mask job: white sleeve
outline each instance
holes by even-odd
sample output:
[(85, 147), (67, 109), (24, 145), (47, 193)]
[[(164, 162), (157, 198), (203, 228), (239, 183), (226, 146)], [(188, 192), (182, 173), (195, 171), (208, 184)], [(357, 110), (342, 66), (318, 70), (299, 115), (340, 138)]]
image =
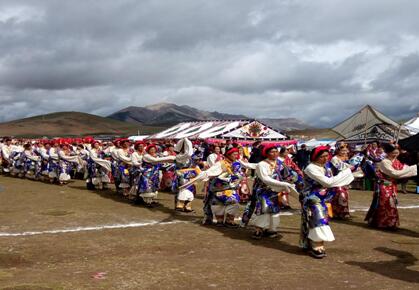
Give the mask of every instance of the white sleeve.
[(2, 149), (2, 154), (4, 159), (9, 159), (10, 155), (10, 153), (7, 147), (8, 146), (4, 146)]
[(393, 168), (391, 160), (385, 159), (379, 163), (378, 164), (378, 169), (386, 175), (396, 179), (405, 178), (418, 175), (417, 174), (417, 165), (409, 166), (406, 165), (402, 170), (397, 170)]
[(158, 157), (154, 157), (149, 154), (145, 154), (143, 157), (143, 161), (150, 163), (157, 163), (174, 162), (172, 161), (176, 160), (176, 156)]
[(111, 170), (111, 162), (109, 160), (105, 160), (100, 158), (94, 157), (93, 156), (91, 157), (93, 161), (102, 167), (107, 171), (110, 172)]
[(118, 160), (119, 157), (117, 153), (118, 149), (114, 147), (111, 147), (109, 150), (109, 151), (111, 155), (114, 160)]
[(214, 165), (216, 163), (217, 155), (213, 153), (214, 154), (210, 154), (207, 158), (207, 162), (210, 167)]
[(202, 172), (196, 177), (190, 180), (190, 181), (183, 185), (178, 188), (180, 189), (185, 188), (191, 185), (200, 181), (204, 181), (205, 180), (209, 178), (207, 177), (215, 177), (221, 175), (224, 171), (223, 167), (221, 163), (222, 162), (218, 162), (208, 169)]
[(272, 190), (280, 192), (288, 189), (294, 187), (293, 185), (287, 182), (284, 182), (273, 179), (270, 175), (271, 175), (271, 170), (269, 166), (265, 161), (262, 161), (257, 164), (256, 169), (256, 174), (259, 179), (264, 183), (269, 186)]
[(50, 157), (53, 159), (58, 160), (58, 156), (59, 157), (56, 150), (55, 149), (51, 149), (49, 154), (49, 158)]
[(94, 158), (98, 158), (98, 154), (97, 154), (96, 150), (95, 150), (91, 148), (91, 149), (88, 150), (88, 153), (89, 157)]
[(28, 160), (36, 161), (36, 162), (40, 160), (40, 158), (41, 157), (37, 156), (30, 154), (31, 153), (25, 150), (24, 153), (26, 158), (30, 159)]
[(125, 155), (123, 150), (122, 149), (118, 149), (120, 150), (117, 150), (116, 154), (117, 154), (119, 160), (122, 161), (127, 164), (132, 164), (131, 159), (132, 158), (128, 157)]
[(132, 154), (131, 159), (133, 165), (137, 167), (140, 167), (142, 164), (142, 156), (141, 156), (137, 153), (136, 152)]
[(317, 181), (323, 186), (327, 188), (331, 188), (336, 187), (349, 185), (354, 179), (354, 177), (350, 169), (349, 168), (345, 169), (338, 174), (338, 175), (331, 177), (329, 177), (325, 176), (323, 168), (313, 164), (308, 165), (304, 172), (311, 178)]
[(49, 159), (49, 155), (48, 155), (46, 150), (42, 148), (42, 149), (39, 150), (39, 152), (41, 156), (43, 159), (47, 159), (47, 160)]
[(224, 171), (224, 169), (221, 162), (216, 162), (215, 164), (208, 169), (202, 172), (204, 173), (207, 178), (210, 177), (215, 177), (221, 175)]
[(334, 167), (340, 171), (341, 171), (347, 168), (350, 168), (350, 165), (346, 163), (341, 160), (336, 156), (334, 156), (330, 161)]
[(67, 160), (65, 161), (76, 163), (80, 163), (79, 160), (79, 156), (69, 156), (65, 155), (62, 151), (59, 151), (58, 155), (60, 159)]

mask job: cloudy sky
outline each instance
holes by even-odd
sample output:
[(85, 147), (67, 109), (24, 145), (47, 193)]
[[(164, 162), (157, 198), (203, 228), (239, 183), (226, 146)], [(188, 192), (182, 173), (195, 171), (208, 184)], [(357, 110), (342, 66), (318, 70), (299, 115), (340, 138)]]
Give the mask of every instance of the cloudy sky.
[(0, 122), (55, 111), (82, 111), (105, 116), (127, 106), (141, 106), (161, 102), (171, 102), (207, 110), (243, 114), (254, 117), (295, 117), (317, 126), (331, 126), (368, 103), (395, 119), (410, 118), (419, 110), (419, 1), (403, 0), (282, 0), (273, 1), (219, 0), (150, 0), (60, 0), (0, 0)]

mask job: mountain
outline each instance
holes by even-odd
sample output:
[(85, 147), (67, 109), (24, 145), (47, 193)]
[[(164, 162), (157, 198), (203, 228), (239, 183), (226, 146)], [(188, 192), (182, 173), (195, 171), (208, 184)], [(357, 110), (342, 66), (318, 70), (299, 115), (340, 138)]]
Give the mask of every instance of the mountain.
[(298, 119), (294, 118), (261, 118), (260, 121), (273, 128), (278, 130), (285, 131), (299, 130), (308, 129), (312, 129), (312, 127), (304, 122)]
[(309, 140), (313, 138), (318, 139), (338, 139), (339, 135), (335, 132), (330, 129), (326, 128), (308, 128), (310, 129), (294, 130), (288, 131), (286, 134), (292, 138), (299, 139)]
[(59, 112), (49, 114), (36, 116), (8, 122), (0, 123), (0, 136), (36, 137), (41, 136), (69, 136), (92, 135), (136, 135), (139, 130), (141, 134), (149, 134), (161, 131), (163, 127), (153, 127), (123, 122), (116, 120), (85, 113), (77, 112)]
[[(223, 114), (225, 113), (203, 111), (186, 105), (179, 106), (175, 104), (167, 103), (160, 103), (144, 107), (140, 107), (130, 106), (112, 114), (108, 117), (116, 120), (133, 123), (138, 123), (146, 125), (151, 125), (170, 126), (181, 122), (203, 120), (225, 120), (248, 119), (252, 119), (247, 116), (241, 115)], [(280, 118), (276, 119), (270, 118), (259, 119), (259, 120), (269, 126), (282, 131), (307, 129), (305, 128), (312, 128), (302, 121), (294, 118)]]
[(153, 125), (168, 126), (187, 121), (208, 120), (216, 120), (223, 119), (221, 120), (242, 119), (250, 119), (243, 115), (236, 115), (204, 111), (185, 105), (179, 106), (175, 104), (167, 103), (159, 103), (144, 107), (138, 107), (130, 106), (112, 114), (108, 117), (116, 120), (133, 123), (138, 123), (146, 125)]

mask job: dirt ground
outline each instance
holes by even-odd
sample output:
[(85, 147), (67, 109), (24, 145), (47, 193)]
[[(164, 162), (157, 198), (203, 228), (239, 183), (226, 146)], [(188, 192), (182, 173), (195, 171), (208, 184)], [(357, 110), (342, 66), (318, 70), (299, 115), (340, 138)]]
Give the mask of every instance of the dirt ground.
[[(0, 176), (0, 289), (270, 289), (419, 289), (419, 208), (400, 209), (401, 228), (395, 232), (373, 230), (367, 227), (363, 219), (372, 196), (372, 192), (351, 191), (352, 220), (347, 222), (331, 222), (336, 241), (327, 245), (328, 257), (322, 260), (316, 260), (306, 255), (298, 248), (299, 226), (298, 210), (293, 211), (281, 216), (280, 237), (258, 241), (250, 239), (251, 229), (231, 229), (200, 225), (202, 198), (194, 201), (195, 214), (176, 213), (173, 209), (173, 195), (165, 193), (159, 195), (160, 206), (152, 209), (133, 204), (119, 197), (112, 191), (88, 191), (81, 180), (62, 187), (33, 181)], [(419, 206), (419, 194), (401, 194), (399, 207)], [(291, 206), (298, 208), (298, 204), (294, 198)]]

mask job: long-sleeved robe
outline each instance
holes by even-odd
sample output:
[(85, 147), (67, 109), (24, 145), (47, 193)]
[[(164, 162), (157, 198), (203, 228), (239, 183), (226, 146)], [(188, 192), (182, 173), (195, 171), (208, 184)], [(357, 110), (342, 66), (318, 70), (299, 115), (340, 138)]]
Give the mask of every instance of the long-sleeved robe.
[(396, 159), (392, 161), (391, 159), (386, 158), (377, 164), (377, 174), (378, 179), (376, 188), (370, 208), (365, 219), (370, 226), (381, 228), (396, 228), (400, 225), (397, 207), (397, 186), (396, 179), (406, 178), (417, 175), (417, 166), (408, 166), (401, 163)]

